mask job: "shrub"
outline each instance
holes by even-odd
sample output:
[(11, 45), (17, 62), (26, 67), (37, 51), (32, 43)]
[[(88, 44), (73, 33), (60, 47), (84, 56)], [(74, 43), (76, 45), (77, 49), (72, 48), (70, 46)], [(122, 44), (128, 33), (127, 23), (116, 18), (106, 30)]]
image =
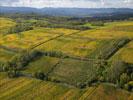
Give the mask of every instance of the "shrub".
[(81, 89), (85, 88), (86, 86), (86, 84), (84, 83), (77, 83), (77, 87)]
[(128, 77), (127, 73), (123, 73), (120, 77), (120, 82), (119, 83), (120, 87), (123, 87), (125, 83), (127, 83), (129, 80), (129, 75)]
[(9, 70), (7, 74), (9, 78), (12, 78), (19, 77), (19, 72), (15, 70), (11, 70), (10, 72)]
[(39, 72), (35, 72), (34, 76), (35, 78), (43, 80), (46, 79), (46, 75), (42, 72), (41, 71)]
[(124, 88), (129, 91), (132, 91), (133, 93), (133, 82), (131, 81), (132, 82), (128, 82), (128, 83), (124, 85)]
[(10, 63), (8, 62), (0, 62), (0, 71), (8, 71), (10, 67)]
[(50, 76), (49, 81), (57, 83), (58, 83), (62, 82), (54, 77), (51, 77)]

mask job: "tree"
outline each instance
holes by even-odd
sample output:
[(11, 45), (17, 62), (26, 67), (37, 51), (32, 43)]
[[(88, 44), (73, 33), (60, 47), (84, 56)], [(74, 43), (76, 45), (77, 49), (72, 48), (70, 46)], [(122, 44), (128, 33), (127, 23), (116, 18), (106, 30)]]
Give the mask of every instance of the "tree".
[(106, 81), (113, 82), (114, 83), (118, 82), (116, 81), (119, 80), (121, 74), (126, 71), (127, 65), (125, 62), (121, 61), (114, 61), (111, 66), (112, 67), (107, 68), (105, 72), (106, 72), (104, 76), (105, 76)]
[(8, 73), (7, 73), (9, 78), (14, 78), (19, 76), (19, 72), (16, 70), (10, 70), (12, 71), (8, 71)]
[(82, 89), (86, 87), (86, 84), (84, 83), (77, 83), (77, 88), (78, 86), (81, 90)]
[(124, 88), (129, 91), (132, 91), (133, 93), (133, 82), (128, 82), (128, 83), (124, 85)]
[(128, 77), (127, 73), (123, 73), (120, 77), (120, 82), (119, 83), (120, 87), (124, 87), (124, 84), (128, 82), (129, 80), (129, 75)]
[(47, 79), (46, 75), (42, 72), (40, 70), (39, 72), (35, 72), (34, 77), (38, 79), (45, 80), (43, 79)]

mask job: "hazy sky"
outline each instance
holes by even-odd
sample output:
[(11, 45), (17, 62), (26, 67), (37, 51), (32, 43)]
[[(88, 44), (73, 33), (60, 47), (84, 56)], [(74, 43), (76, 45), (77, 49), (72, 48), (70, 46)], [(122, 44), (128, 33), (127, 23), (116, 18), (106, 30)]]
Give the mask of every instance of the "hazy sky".
[(0, 0), (0, 5), (3, 6), (19, 6), (23, 7), (21, 6), (28, 7), (35, 7), (39, 8), (46, 7), (71, 7), (86, 8), (108, 8), (106, 7), (111, 8), (113, 7), (118, 8), (133, 8), (133, 0)]

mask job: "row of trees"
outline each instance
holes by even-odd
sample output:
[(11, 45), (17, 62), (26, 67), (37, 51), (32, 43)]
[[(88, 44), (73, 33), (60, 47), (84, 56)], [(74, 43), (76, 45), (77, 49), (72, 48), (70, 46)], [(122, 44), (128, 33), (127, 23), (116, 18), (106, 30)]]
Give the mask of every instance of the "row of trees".
[[(37, 27), (42, 27), (55, 28), (65, 28), (70, 29), (83, 30), (92, 29), (88, 26), (78, 25), (75, 24), (75, 25), (72, 23), (66, 23), (64, 22), (59, 24), (58, 22), (54, 23), (56, 22), (53, 23), (44, 21), (38, 21), (33, 24)], [(79, 22), (78, 24), (80, 24)]]
[(24, 31), (33, 30), (33, 27), (28, 24), (27, 24), (22, 23), (18, 24), (10, 28), (9, 29), (6, 33), (7, 34), (18, 33), (18, 34)]
[(42, 53), (46, 56), (61, 58), (67, 58), (68, 56), (67, 55), (62, 53), (63, 52), (57, 51), (46, 51)]

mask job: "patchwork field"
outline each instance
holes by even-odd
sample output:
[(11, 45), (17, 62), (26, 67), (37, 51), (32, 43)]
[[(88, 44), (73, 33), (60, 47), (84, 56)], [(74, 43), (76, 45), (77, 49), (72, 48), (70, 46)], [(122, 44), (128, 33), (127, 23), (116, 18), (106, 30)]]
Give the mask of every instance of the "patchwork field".
[[(92, 28), (85, 30), (80, 30), (64, 28), (51, 27), (41, 27), (37, 26), (38, 19), (22, 20), (22, 24), (23, 23), (33, 24), (33, 29), (16, 33), (6, 34), (5, 35), (6, 31), (17, 24), (14, 20), (7, 18), (0, 18), (0, 68), (5, 70), (0, 71), (0, 100), (64, 100), (133, 100), (133, 85), (132, 79), (133, 71), (132, 73), (133, 57), (133, 21), (125, 21), (107, 22), (102, 26), (94, 26), (88, 22), (82, 25), (85, 26), (89, 26)], [(106, 80), (108, 73), (108, 71), (117, 74), (118, 76), (117, 82), (113, 82), (109, 80)], [(9, 62), (9, 66), (5, 67), (7, 65), (2, 63)], [(113, 65), (114, 61), (118, 61), (118, 62)], [(19, 76), (14, 77), (14, 73)], [(13, 77), (13, 78), (8, 78), (8, 76)], [(119, 81), (123, 79), (125, 81)]]

